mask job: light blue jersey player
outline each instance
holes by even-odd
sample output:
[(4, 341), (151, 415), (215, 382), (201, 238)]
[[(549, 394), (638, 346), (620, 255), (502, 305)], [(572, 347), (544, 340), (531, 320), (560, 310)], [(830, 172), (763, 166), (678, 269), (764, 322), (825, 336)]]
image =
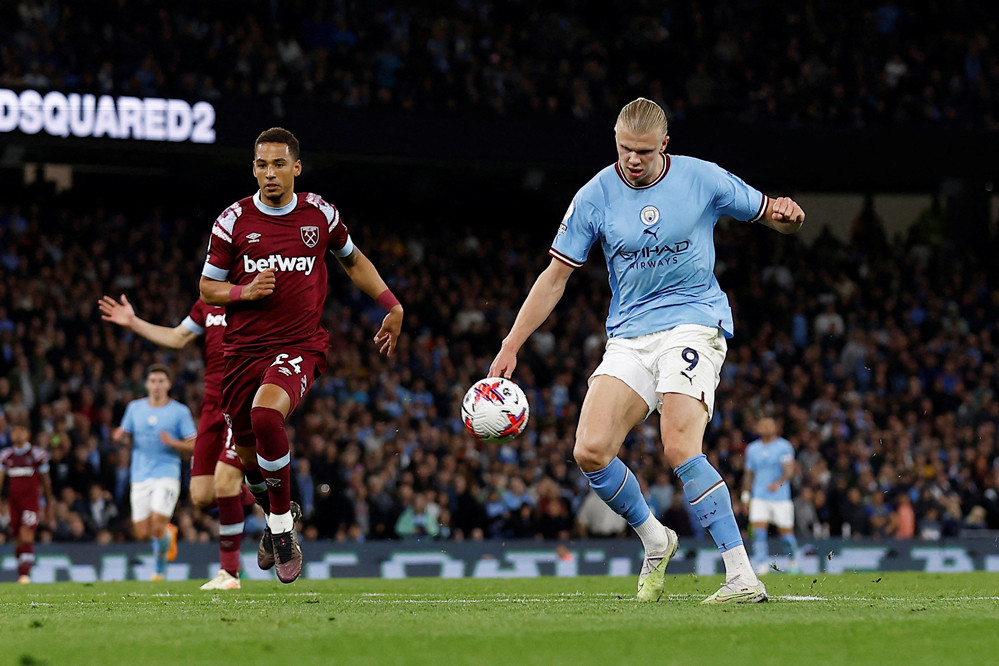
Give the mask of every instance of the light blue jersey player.
[(139, 540), (152, 539), (156, 567), (152, 580), (163, 580), (167, 561), (176, 558), (176, 528), (169, 524), (180, 494), (181, 452), (192, 452), (197, 432), (190, 408), (168, 397), (171, 384), (169, 369), (165, 365), (155, 364), (148, 369), (145, 384), (149, 396), (131, 401), (126, 408), (121, 424), (112, 435), (118, 442), (129, 436), (132, 444), (130, 471), (131, 492), (130, 499), (135, 538)]
[(633, 526), (646, 548), (638, 583), (638, 599), (656, 602), (664, 592), (666, 566), (677, 550), (677, 535), (653, 517), (643, 497), (638, 480), (616, 455), (630, 429), (659, 408), (664, 450), (699, 521), (715, 540), (726, 570), (726, 581), (705, 603), (767, 601), (767, 593), (749, 561), (733, 511), (729, 489), (701, 451), (704, 431), (713, 410), (715, 391), (733, 327), (731, 308), (715, 277), (714, 225), (722, 215), (762, 224), (784, 233), (795, 233), (804, 222), (804, 211), (790, 198), (771, 199), (714, 164), (688, 157), (666, 155), (667, 123), (663, 110), (655, 103), (641, 97), (622, 108), (615, 126), (618, 161), (598, 174), (577, 192), (560, 226), (550, 251), (553, 260), (536, 280), (490, 369), (490, 376), (511, 377), (519, 349), (553, 311), (573, 270), (586, 262), (591, 247), (599, 242), (604, 252), (612, 294), (606, 326), (608, 338), (603, 359), (591, 377), (576, 431), (574, 457), (596, 494)]
[(759, 420), (756, 427), (759, 437), (748, 445), (745, 456), (745, 469), (743, 485), (743, 502), (749, 499), (749, 519), (753, 534), (753, 560), (758, 572), (762, 573), (770, 570), (770, 557), (768, 541), (768, 531), (770, 523), (776, 526), (782, 540), (787, 545), (789, 558), (788, 571), (796, 572), (798, 545), (793, 531), (794, 515), (789, 482), (794, 476), (795, 452), (792, 443), (780, 436), (774, 419), (767, 417)]

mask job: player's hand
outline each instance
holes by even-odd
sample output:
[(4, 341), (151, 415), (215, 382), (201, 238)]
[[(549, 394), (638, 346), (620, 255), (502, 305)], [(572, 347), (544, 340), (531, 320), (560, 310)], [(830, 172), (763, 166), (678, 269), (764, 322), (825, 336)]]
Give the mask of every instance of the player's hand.
[(265, 298), (274, 292), (276, 283), (276, 274), (274, 269), (267, 269), (254, 276), (253, 280), (248, 284), (244, 286), (241, 295), (240, 300), (245, 300), (253, 301)]
[(493, 361), (489, 369), (488, 377), (502, 377), (510, 379), (513, 371), (516, 367), (517, 363), (516, 352), (502, 348)]
[(793, 226), (799, 229), (805, 219), (804, 209), (792, 199), (788, 197), (778, 197), (774, 202), (771, 218), (773, 222), (781, 224), (783, 226)]
[(111, 297), (106, 295), (101, 298), (98, 302), (103, 321), (109, 321), (124, 327), (130, 327), (135, 316), (134, 309), (128, 301), (126, 296), (122, 294), (120, 303)]
[(374, 337), (375, 344), (379, 346), (379, 353), (386, 354), (389, 358), (397, 345), (401, 329), (403, 318), (403, 308), (397, 304), (387, 313), (383, 319), (380, 329)]
[(768, 489), (771, 492), (776, 492), (783, 484), (783, 483), (779, 481), (769, 484)]

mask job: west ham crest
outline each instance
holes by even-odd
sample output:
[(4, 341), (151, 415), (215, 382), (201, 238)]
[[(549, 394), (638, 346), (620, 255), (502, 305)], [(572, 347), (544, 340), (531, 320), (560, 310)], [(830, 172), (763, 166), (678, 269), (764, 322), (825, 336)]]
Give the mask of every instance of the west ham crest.
[(302, 239), (305, 245), (310, 248), (315, 247), (318, 243), (320, 234), (318, 226), (304, 226), (300, 228)]

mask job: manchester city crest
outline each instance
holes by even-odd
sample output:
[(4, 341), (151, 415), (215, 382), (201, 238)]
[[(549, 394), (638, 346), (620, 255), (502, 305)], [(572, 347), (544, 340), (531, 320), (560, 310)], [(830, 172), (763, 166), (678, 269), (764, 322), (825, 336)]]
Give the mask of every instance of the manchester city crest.
[(651, 205), (648, 205), (642, 209), (640, 214), (643, 224), (649, 227), (659, 221), (660, 217), (660, 213), (656, 207)]

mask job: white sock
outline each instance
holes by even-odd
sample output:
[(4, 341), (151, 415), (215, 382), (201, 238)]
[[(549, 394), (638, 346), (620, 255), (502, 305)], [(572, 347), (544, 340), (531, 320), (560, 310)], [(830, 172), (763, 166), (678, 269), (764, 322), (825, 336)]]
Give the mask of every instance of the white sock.
[(738, 577), (745, 583), (749, 585), (756, 585), (759, 581), (751, 563), (744, 545), (730, 549), (722, 553), (722, 557), (726, 572), (726, 582), (731, 582), (734, 578)]
[(667, 535), (664, 526), (650, 513), (649, 517), (645, 522), (634, 528), (636, 532), (641, 539), (645, 548), (646, 553), (650, 555), (659, 555), (665, 553), (668, 543)]
[(271, 513), (267, 519), (268, 526), (273, 534), (279, 534), (291, 531), (294, 527), (294, 522), (290, 511), (281, 514)]

